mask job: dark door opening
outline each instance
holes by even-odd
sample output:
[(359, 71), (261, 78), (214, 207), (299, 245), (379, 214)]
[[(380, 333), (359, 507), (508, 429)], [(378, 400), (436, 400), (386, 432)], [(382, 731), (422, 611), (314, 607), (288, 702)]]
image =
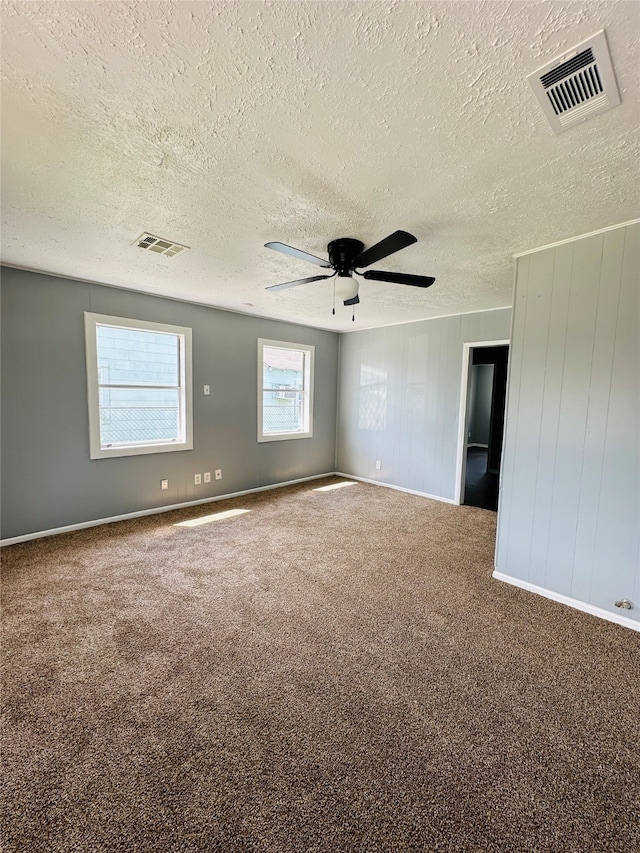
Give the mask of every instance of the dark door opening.
[(467, 406), (467, 434), (465, 474), (463, 504), (496, 511), (498, 506), (499, 477), (502, 451), (507, 379), (508, 345), (473, 347), (470, 368), (470, 379)]

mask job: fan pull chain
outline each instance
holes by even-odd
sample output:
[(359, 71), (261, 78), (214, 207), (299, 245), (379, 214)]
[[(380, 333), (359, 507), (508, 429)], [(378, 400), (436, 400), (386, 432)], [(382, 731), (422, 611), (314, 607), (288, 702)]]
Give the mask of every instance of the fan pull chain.
[(332, 314), (335, 315), (335, 296), (336, 284), (335, 279), (334, 277), (333, 296), (333, 305)]

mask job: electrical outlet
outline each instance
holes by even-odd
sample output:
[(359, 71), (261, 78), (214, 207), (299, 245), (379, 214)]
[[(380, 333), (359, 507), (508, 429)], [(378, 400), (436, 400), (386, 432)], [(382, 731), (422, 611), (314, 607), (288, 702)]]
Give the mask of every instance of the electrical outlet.
[(211, 392), (210, 387), (208, 384), (203, 386), (203, 393), (205, 396), (209, 396)]
[(217, 480), (221, 480), (222, 478), (222, 469), (216, 469), (215, 472), (215, 479)]
[(210, 483), (211, 481), (211, 472), (205, 472), (203, 475), (203, 479), (204, 483)]
[(202, 482), (202, 475), (198, 473), (194, 475), (194, 484), (199, 486)]
[(381, 469), (381, 461), (379, 460), (377, 460), (375, 464), (376, 469), (379, 470)]
[(169, 486), (169, 482), (168, 479), (162, 479), (161, 482), (161, 490), (167, 490)]

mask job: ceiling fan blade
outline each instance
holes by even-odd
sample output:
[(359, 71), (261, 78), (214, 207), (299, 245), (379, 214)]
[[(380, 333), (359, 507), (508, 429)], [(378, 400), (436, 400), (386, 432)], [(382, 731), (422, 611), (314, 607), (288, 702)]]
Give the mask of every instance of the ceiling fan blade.
[(332, 268), (331, 263), (327, 260), (321, 258), (293, 247), (287, 245), (280, 242), (269, 242), (265, 244), (265, 248), (269, 248), (283, 253), (315, 264), (327, 268)]
[(358, 256), (353, 261), (351, 267), (353, 269), (366, 267), (416, 242), (417, 238), (406, 231), (398, 230), (393, 233), (379, 242), (366, 249)]
[(355, 295), (355, 296), (349, 299), (343, 301), (344, 306), (350, 306), (358, 304), (360, 302), (358, 294)]
[(294, 287), (300, 285), (317, 281), (332, 278), (335, 273), (332, 275), (322, 275), (305, 278), (288, 282), (266, 287), (267, 290), (280, 290)]
[(430, 286), (435, 282), (435, 278), (426, 276), (373, 270), (369, 270), (362, 273), (362, 277), (369, 280), (379, 281), (402, 284), (426, 288)]

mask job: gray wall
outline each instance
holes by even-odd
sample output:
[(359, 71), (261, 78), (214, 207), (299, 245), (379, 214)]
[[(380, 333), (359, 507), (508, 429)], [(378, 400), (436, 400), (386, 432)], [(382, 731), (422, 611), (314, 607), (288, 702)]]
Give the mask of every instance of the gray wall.
[[(122, 290), (6, 268), (2, 269), (2, 539), (79, 523), (334, 471), (335, 460), (336, 388), (339, 337), (333, 333), (236, 314)], [(85, 310), (104, 314), (181, 325), (193, 328), (194, 450), (99, 460), (89, 459), (89, 446), (83, 315)], [(258, 337), (316, 345), (314, 438), (257, 444), (257, 341)], [(194, 473), (223, 468), (223, 480), (195, 487)], [(160, 479), (169, 478), (169, 491), (160, 491)], [(202, 385), (211, 384), (211, 397), (202, 396)]]
[[(457, 450), (463, 347), (464, 342), (508, 340), (510, 331), (510, 309), (462, 315), (345, 334), (340, 338), (337, 471), (453, 500), (455, 496)], [(381, 461), (381, 470), (375, 470), (376, 459)]]
[[(639, 291), (640, 271), (638, 245), (640, 226), (635, 224), (538, 252), (518, 259), (496, 563), (497, 571), (602, 609), (640, 620), (639, 517)], [(619, 612), (612, 603), (623, 596), (635, 601), (635, 610)]]
[(468, 424), (468, 443), (473, 444), (488, 445), (489, 439), (494, 366), (487, 364), (480, 364), (471, 366)]

